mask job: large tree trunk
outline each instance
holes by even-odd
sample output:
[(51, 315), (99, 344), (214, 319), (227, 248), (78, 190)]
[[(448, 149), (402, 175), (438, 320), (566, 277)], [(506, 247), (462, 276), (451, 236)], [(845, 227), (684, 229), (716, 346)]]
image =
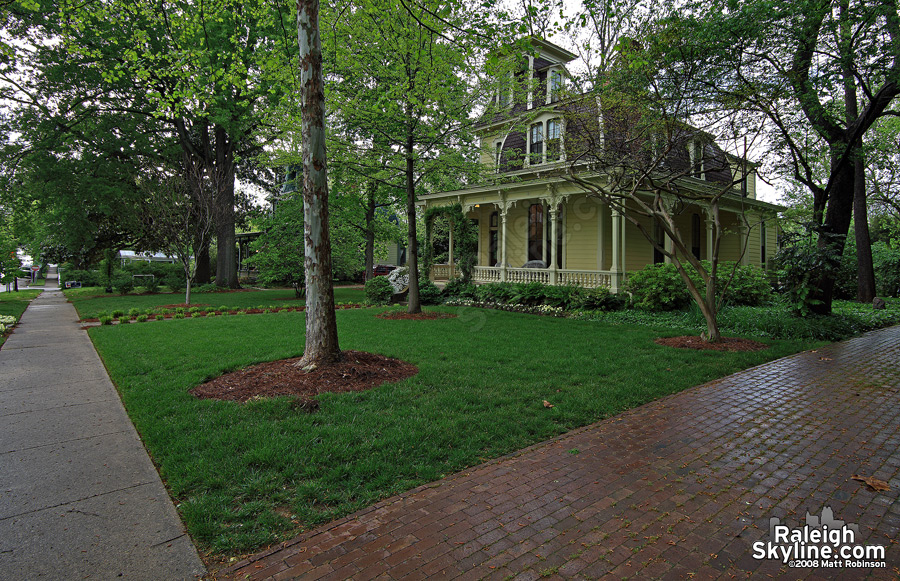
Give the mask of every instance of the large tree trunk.
[[(833, 256), (841, 257), (852, 217), (855, 173), (853, 164), (845, 162), (833, 170), (833, 184), (818, 242), (819, 250), (829, 250)], [(818, 301), (809, 308), (813, 313), (826, 315), (831, 313), (836, 276), (834, 270), (830, 269), (819, 274), (812, 280), (812, 298)], [(843, 146), (832, 146), (832, 163), (836, 165), (842, 156)]]
[(407, 140), (406, 149), (407, 217), (408, 225), (408, 249), (409, 281), (408, 304), (408, 313), (412, 314), (421, 313), (421, 308), (419, 293), (419, 280), (416, 225), (414, 169), (413, 146), (413, 141), (411, 137)]
[(235, 231), (234, 188), (235, 177), (234, 154), (233, 147), (225, 129), (217, 124), (214, 129), (215, 135), (215, 144), (216, 164), (214, 177), (216, 201), (216, 213), (217, 254), (216, 261), (216, 286), (234, 289), (239, 288), (237, 270), (235, 246), (236, 242)]
[(375, 214), (377, 205), (375, 196), (377, 185), (373, 182), (369, 182), (368, 187), (365, 212), (365, 254), (364, 258), (365, 264), (365, 275), (364, 280), (368, 281), (373, 277), (374, 259), (375, 231)]
[(855, 237), (856, 241), (858, 284), (857, 301), (871, 303), (876, 295), (876, 285), (867, 212), (865, 174), (863, 153), (860, 149), (854, 162), (854, 192), (853, 213)]
[(196, 258), (197, 262), (196, 267), (195, 282), (198, 284), (207, 284), (211, 281), (210, 254), (209, 255), (210, 246), (209, 241), (206, 241), (198, 253)]
[(303, 173), (305, 273), (306, 277), (306, 331), (304, 355), (297, 365), (307, 370), (342, 359), (337, 334), (332, 279), (332, 261), (329, 228), (327, 176), (325, 141), (324, 91), (321, 47), (318, 26), (319, 0), (297, 0), (297, 15), (301, 73), (301, 116)]

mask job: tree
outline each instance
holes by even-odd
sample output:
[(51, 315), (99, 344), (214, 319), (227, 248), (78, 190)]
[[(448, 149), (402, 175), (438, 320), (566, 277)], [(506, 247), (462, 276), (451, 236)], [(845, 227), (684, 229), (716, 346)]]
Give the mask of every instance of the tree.
[(246, 260), (246, 264), (256, 267), (259, 271), (259, 280), (265, 284), (288, 283), (294, 288), (296, 297), (301, 298), (305, 292), (304, 241), (303, 199), (301, 193), (294, 191), (281, 195), (273, 212), (262, 220), (263, 233), (253, 244), (254, 254)]
[[(208, 242), (213, 230), (213, 216), (215, 210), (212, 197), (214, 179), (201, 175), (207, 168), (195, 164), (182, 170), (181, 174), (173, 173), (163, 168), (146, 168), (135, 178), (145, 196), (141, 211), (144, 230), (143, 239), (144, 247), (154, 251), (161, 251), (178, 259), (184, 271), (186, 286), (184, 304), (190, 304), (192, 284), (195, 279), (198, 262), (194, 259)], [(198, 176), (190, 175), (195, 172), (202, 173)]]
[[(572, 97), (565, 107), (566, 180), (599, 199), (636, 227), (660, 255), (673, 264), (705, 319), (708, 330), (702, 335), (709, 343), (721, 340), (716, 317), (729, 280), (722, 284), (719, 268), (720, 246), (725, 232), (721, 212), (723, 204), (736, 208), (744, 230), (751, 226), (742, 210), (740, 188), (748, 173), (747, 161), (724, 153), (719, 144), (747, 149), (745, 129), (732, 116), (708, 109), (693, 91), (697, 72), (688, 54), (672, 54), (666, 36), (651, 28), (642, 39), (633, 38), (619, 46), (618, 65), (602, 73), (592, 94)], [(694, 254), (689, 231), (686, 236), (678, 226), (678, 215), (691, 208), (704, 211), (712, 225), (712, 252), (705, 263)], [(707, 176), (704, 184), (690, 182), (699, 172)], [(694, 279), (702, 280), (702, 288), (695, 284)]]
[[(454, 175), (461, 181), (476, 172), (475, 153), (477, 146), (471, 131), (474, 120), (469, 114), (480, 97), (470, 91), (473, 72), (482, 69), (476, 58), (487, 45), (490, 32), (499, 30), (488, 21), (492, 15), (490, 2), (471, 6), (460, 0), (442, 4), (429, 0), (410, 2), (403, 0), (364, 0), (344, 10), (336, 10), (330, 27), (332, 43), (329, 53), (332, 103), (340, 118), (348, 123), (348, 131), (339, 135), (348, 151), (357, 151), (359, 163), (348, 168), (392, 189), (404, 202), (407, 225), (407, 251), (410, 274), (408, 309), (410, 313), (421, 312), (418, 284), (420, 274), (416, 227), (416, 197), (437, 174)], [(471, 156), (459, 155), (460, 151), (474, 152)]]
[[(706, 101), (736, 110), (751, 110), (765, 116), (770, 142), (783, 153), (783, 166), (796, 181), (804, 184), (812, 193), (814, 221), (820, 248), (828, 247), (828, 254), (840, 255), (855, 210), (859, 252), (866, 253), (868, 226), (864, 216), (865, 182), (861, 175), (864, 164), (862, 141), (875, 122), (888, 113), (900, 89), (900, 20), (897, 3), (887, 0), (868, 2), (853, 0), (783, 0), (734, 3), (727, 0), (700, 0), (682, 15), (668, 15), (670, 41), (677, 50), (680, 45), (692, 46), (691, 55), (706, 74), (698, 83), (707, 89)], [(814, 279), (815, 312), (830, 313), (835, 281), (833, 273), (823, 272)], [(819, 148), (808, 149), (805, 142), (794, 139), (799, 135), (810, 137), (824, 145), (830, 158), (826, 180), (820, 180), (811, 157)], [(870, 256), (860, 260), (863, 277), (860, 298), (869, 298), (873, 290)]]
[(301, 116), (303, 163), (304, 242), (306, 281), (306, 331), (304, 355), (296, 365), (308, 370), (341, 360), (337, 333), (332, 279), (331, 248), (329, 230), (327, 163), (325, 151), (325, 102), (321, 42), (319, 32), (319, 0), (297, 0), (297, 25), (300, 53)]

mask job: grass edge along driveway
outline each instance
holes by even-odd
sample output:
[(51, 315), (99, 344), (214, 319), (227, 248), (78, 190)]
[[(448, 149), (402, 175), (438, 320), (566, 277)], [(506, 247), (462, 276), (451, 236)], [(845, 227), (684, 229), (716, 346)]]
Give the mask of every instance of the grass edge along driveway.
[(310, 414), (294, 408), (287, 397), (241, 403), (196, 400), (187, 391), (204, 380), (254, 363), (301, 355), (303, 347), (304, 314), (294, 313), (173, 321), (165, 325), (132, 325), (92, 328), (89, 332), (193, 538), (203, 550), (219, 558), (254, 551), (398, 493), (675, 392), (813, 346), (801, 341), (766, 341), (771, 347), (763, 352), (729, 353), (677, 350), (656, 345), (652, 339), (674, 331), (467, 308), (443, 308), (459, 317), (426, 321), (376, 319), (379, 308), (337, 312), (341, 348), (375, 352), (409, 361), (421, 369), (417, 376), (365, 392), (319, 395), (320, 411)]

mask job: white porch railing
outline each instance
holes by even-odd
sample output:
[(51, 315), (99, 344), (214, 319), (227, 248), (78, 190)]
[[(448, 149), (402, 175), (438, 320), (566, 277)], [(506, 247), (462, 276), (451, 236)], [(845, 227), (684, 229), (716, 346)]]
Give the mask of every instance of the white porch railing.
[[(432, 264), (431, 275), (433, 280), (442, 281), (450, 280), (451, 276), (451, 265), (447, 264)], [(458, 271), (457, 267), (452, 269), (454, 276), (458, 275)]]
[(561, 269), (557, 271), (557, 285), (567, 285), (580, 286), (588, 288), (605, 287), (611, 287), (614, 273), (606, 271), (585, 271), (577, 270)]
[(550, 284), (550, 270), (539, 268), (513, 268), (509, 267), (506, 269), (507, 277), (507, 282), (523, 283), (538, 282), (545, 284)]
[[(612, 271), (597, 271), (566, 269), (557, 269), (556, 274), (556, 284), (581, 286), (587, 288), (604, 287), (615, 288), (614, 281), (618, 283), (622, 276)], [(518, 268), (506, 267), (506, 282), (540, 282), (546, 284), (552, 284), (552, 270), (546, 269)], [(502, 268), (496, 267), (475, 266), (473, 274), (474, 282), (482, 284), (502, 281)], [(441, 274), (447, 279), (447, 265), (434, 265), (435, 269), (442, 267)], [(435, 278), (439, 280), (438, 270), (433, 270)], [(458, 276), (458, 271), (454, 268), (454, 273)]]

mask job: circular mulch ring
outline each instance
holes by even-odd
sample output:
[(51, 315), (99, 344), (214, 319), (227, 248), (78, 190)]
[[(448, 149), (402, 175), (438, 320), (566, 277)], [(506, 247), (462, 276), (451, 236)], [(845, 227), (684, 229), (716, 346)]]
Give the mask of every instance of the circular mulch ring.
[(321, 393), (338, 393), (371, 389), (385, 383), (395, 382), (418, 374), (418, 367), (409, 363), (380, 355), (356, 351), (343, 351), (343, 360), (338, 363), (322, 366), (308, 373), (294, 365), (302, 358), (293, 358), (259, 364), (225, 374), (190, 390), (190, 394), (202, 399), (215, 399), (245, 402), (252, 398), (292, 395), (298, 397), (301, 408), (312, 411), (318, 407), (313, 398)]
[(423, 311), (419, 313), (411, 314), (404, 311), (386, 311), (375, 316), (379, 318), (391, 320), (431, 320), (457, 318), (456, 314), (437, 311)]
[(671, 347), (698, 350), (707, 350), (737, 352), (756, 351), (767, 349), (768, 345), (755, 341), (747, 339), (722, 337), (720, 341), (715, 343), (711, 343), (705, 342), (700, 336), (682, 336), (678, 337), (671, 337), (659, 338), (654, 341), (658, 344)]

